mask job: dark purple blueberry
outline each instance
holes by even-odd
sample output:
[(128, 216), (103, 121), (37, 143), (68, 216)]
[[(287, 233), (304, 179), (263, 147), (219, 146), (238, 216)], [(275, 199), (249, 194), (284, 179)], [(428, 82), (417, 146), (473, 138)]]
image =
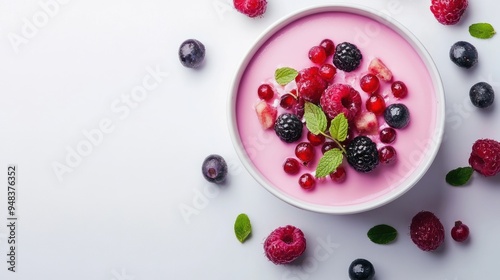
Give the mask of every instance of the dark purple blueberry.
[(404, 104), (398, 103), (397, 103), (389, 105), (385, 110), (384, 113), (384, 118), (387, 124), (391, 127), (396, 129), (400, 129), (406, 127), (408, 124), (410, 120), (410, 114), (408, 109)]
[(449, 54), (451, 61), (455, 63), (457, 66), (469, 69), (473, 66), (478, 63), (478, 53), (475, 47), (471, 44), (467, 42), (463, 41), (459, 41), (454, 44), (451, 48)]
[(202, 173), (206, 180), (213, 183), (221, 183), (225, 181), (228, 172), (228, 168), (224, 158), (215, 154), (213, 154), (206, 157), (202, 165)]
[(204, 60), (205, 54), (205, 48), (203, 44), (199, 41), (194, 39), (188, 39), (182, 43), (179, 49), (179, 57), (180, 61), (185, 67), (192, 68), (196, 68), (200, 66)]
[(470, 92), (470, 98), (473, 105), (479, 108), (484, 108), (488, 107), (493, 104), (494, 98), (494, 91), (492, 87), (492, 86), (485, 82), (479, 82), (471, 87)]
[(349, 267), (349, 278), (352, 280), (369, 280), (374, 279), (375, 271), (374, 267), (371, 262), (365, 259), (357, 259), (353, 261)]

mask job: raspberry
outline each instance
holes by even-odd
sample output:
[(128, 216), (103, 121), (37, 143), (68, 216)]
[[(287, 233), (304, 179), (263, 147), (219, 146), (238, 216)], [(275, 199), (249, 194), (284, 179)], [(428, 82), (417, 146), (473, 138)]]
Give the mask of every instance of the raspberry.
[(302, 134), (303, 125), (301, 121), (296, 115), (288, 113), (284, 113), (278, 117), (274, 125), (274, 129), (279, 138), (283, 141), (287, 143), (291, 143), (296, 141), (301, 138)]
[(348, 85), (342, 84), (333, 84), (326, 89), (320, 100), (321, 107), (328, 117), (332, 119), (340, 113), (344, 113), (345, 116), (351, 123), (357, 115), (361, 110), (361, 96), (355, 89)]
[(441, 24), (446, 25), (453, 25), (459, 22), (460, 18), (468, 7), (468, 0), (432, 0), (432, 3), (430, 7), (431, 12), (433, 13), (435, 17)]
[(493, 176), (500, 172), (500, 143), (494, 140), (488, 139), (480, 139), (475, 142), (472, 147), (472, 151), (469, 159), (469, 163), (474, 170), (481, 174), (485, 176)]
[(433, 251), (437, 249), (444, 241), (444, 228), (439, 220), (432, 212), (426, 211), (421, 211), (414, 216), (411, 222), (410, 229), (410, 235), (412, 240), (417, 246), (419, 248), (424, 251)]
[(359, 66), (362, 59), (362, 55), (360, 51), (356, 45), (346, 42), (344, 42), (336, 46), (335, 55), (334, 53), (333, 63), (335, 67), (346, 72), (350, 72), (354, 70)]
[(295, 80), (297, 84), (298, 92), (299, 96), (306, 100), (317, 104), (319, 101), (321, 96), (328, 85), (328, 83), (320, 76), (318, 67), (312, 67), (303, 69), (299, 72)]
[(377, 147), (375, 143), (369, 138), (365, 136), (357, 136), (348, 144), (347, 149), (347, 161), (355, 170), (359, 172), (366, 173), (371, 171), (378, 165), (379, 161), (379, 157)]
[(252, 18), (256, 17), (261, 16), (265, 13), (267, 5), (267, 1), (265, 0), (233, 0), (234, 8), (235, 6), (236, 10)]
[(301, 256), (306, 249), (306, 240), (303, 233), (300, 229), (296, 227), (291, 225), (286, 225), (288, 226), (278, 228), (271, 232), (264, 242), (264, 250), (266, 255), (269, 260), (275, 264), (286, 264), (291, 262), (295, 260), (300, 256)]

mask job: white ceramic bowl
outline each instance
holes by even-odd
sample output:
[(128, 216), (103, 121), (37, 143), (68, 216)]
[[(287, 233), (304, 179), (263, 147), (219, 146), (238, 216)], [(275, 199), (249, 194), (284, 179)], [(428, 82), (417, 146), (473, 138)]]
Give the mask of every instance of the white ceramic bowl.
[[(365, 7), (350, 4), (311, 7), (294, 13), (280, 20), (265, 31), (255, 42), (242, 62), (232, 84), (228, 105), (229, 129), (235, 149), (244, 166), (260, 185), (279, 198), (297, 207), (317, 212), (337, 214), (346, 214), (366, 211), (383, 205), (401, 196), (415, 185), (424, 175), (432, 163), (440, 146), (444, 127), (445, 107), (444, 91), (438, 71), (429, 54), (415, 36), (395, 20), (386, 15)], [(409, 105), (412, 118), (409, 127), (398, 132), (398, 137), (394, 145), (398, 153), (398, 162), (396, 167), (377, 167), (378, 171), (373, 174), (358, 174), (346, 164), (348, 180), (341, 185), (334, 185), (326, 180), (321, 180), (314, 190), (307, 192), (298, 187), (298, 176), (293, 178), (282, 171), (282, 163), (286, 157), (293, 157), (295, 144), (289, 145), (289, 154), (283, 153), (285, 144), (278, 140), (272, 129), (265, 131), (260, 128), (253, 108), (258, 101), (256, 88), (262, 83), (273, 77), (274, 69), (292, 64), (302, 67), (313, 65), (307, 59), (307, 50), (322, 39), (323, 34), (330, 34), (336, 44), (340, 39), (351, 38), (364, 55), (362, 65), (366, 69), (372, 54), (365, 55), (364, 51), (385, 53), (384, 62), (393, 70), (395, 79), (402, 78), (409, 86), (409, 93), (407, 98), (390, 102), (401, 102)], [(356, 84), (356, 78), (340, 71), (336, 74), (345, 83)], [(418, 67), (403, 64), (405, 60), (412, 63), (412, 58)], [(290, 38), (296, 38), (293, 44), (289, 43)]]

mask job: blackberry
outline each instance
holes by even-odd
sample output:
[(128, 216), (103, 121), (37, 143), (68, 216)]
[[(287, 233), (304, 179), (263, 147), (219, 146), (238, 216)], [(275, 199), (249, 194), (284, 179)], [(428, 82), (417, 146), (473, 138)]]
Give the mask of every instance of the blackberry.
[(478, 61), (478, 53), (476, 48), (471, 44), (467, 42), (463, 41), (459, 41), (454, 44), (451, 48), (449, 54), (451, 61), (455, 63), (457, 66), (462, 67), (468, 69), (474, 66)]
[(362, 59), (362, 55), (360, 51), (356, 45), (346, 42), (344, 42), (338, 45), (337, 45), (335, 53), (333, 59), (333, 63), (337, 68), (346, 72), (350, 72), (354, 70), (359, 66)]
[(373, 267), (372, 263), (365, 259), (357, 259), (353, 261), (349, 267), (349, 278), (352, 280), (369, 280), (374, 278), (375, 272), (374, 265)]
[(288, 113), (282, 113), (277, 119), (275, 123), (274, 129), (278, 137), (283, 141), (287, 143), (291, 143), (296, 141), (300, 139), (302, 135), (303, 125), (302, 121), (296, 115)]
[(470, 92), (469, 91), (471, 101), (473, 105), (479, 108), (484, 108), (488, 107), (493, 104), (494, 98), (494, 91), (492, 87), (492, 86), (485, 82), (479, 82), (471, 87)]
[(188, 39), (182, 43), (179, 49), (179, 58), (182, 65), (189, 68), (196, 68), (200, 66), (204, 60), (205, 54), (205, 47), (200, 41), (193, 39)]
[(347, 161), (356, 171), (366, 173), (371, 171), (378, 165), (379, 161), (379, 157), (377, 147), (375, 143), (369, 138), (365, 136), (357, 136), (348, 144), (347, 149)]

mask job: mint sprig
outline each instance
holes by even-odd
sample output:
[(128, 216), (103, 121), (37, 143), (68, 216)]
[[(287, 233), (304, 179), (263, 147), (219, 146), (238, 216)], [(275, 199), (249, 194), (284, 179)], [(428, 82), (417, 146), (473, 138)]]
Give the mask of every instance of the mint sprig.
[(384, 224), (380, 224), (373, 227), (368, 231), (367, 235), (369, 239), (373, 242), (377, 244), (383, 245), (388, 244), (392, 242), (396, 239), (398, 233), (396, 229), (393, 227), (389, 225)]
[(246, 214), (242, 213), (237, 216), (234, 226), (234, 231), (236, 236), (238, 240), (242, 243), (248, 238), (252, 231), (252, 229), (249, 217)]
[(326, 152), (320, 160), (316, 169), (315, 176), (318, 178), (326, 177), (327, 176), (338, 168), (341, 164), (343, 160), (343, 155), (341, 150), (339, 149), (334, 148)]
[(462, 167), (455, 169), (448, 172), (445, 179), (447, 183), (453, 186), (462, 186), (466, 184), (470, 179), (474, 171), (473, 168), (469, 167)]
[(476, 23), (469, 26), (469, 31), (470, 35), (476, 38), (483, 39), (488, 39), (492, 37), (496, 34), (496, 32), (491, 24), (487, 23)]
[(276, 69), (275, 74), (275, 79), (278, 84), (282, 86), (283, 86), (289, 83), (294, 80), (297, 76), (298, 75), (298, 71), (292, 68), (288, 67), (284, 67)]
[(305, 108), (304, 115), (306, 122), (306, 126), (311, 133), (315, 135), (322, 134), (326, 129), (328, 125), (327, 117), (320, 107), (310, 102), (305, 102)]

